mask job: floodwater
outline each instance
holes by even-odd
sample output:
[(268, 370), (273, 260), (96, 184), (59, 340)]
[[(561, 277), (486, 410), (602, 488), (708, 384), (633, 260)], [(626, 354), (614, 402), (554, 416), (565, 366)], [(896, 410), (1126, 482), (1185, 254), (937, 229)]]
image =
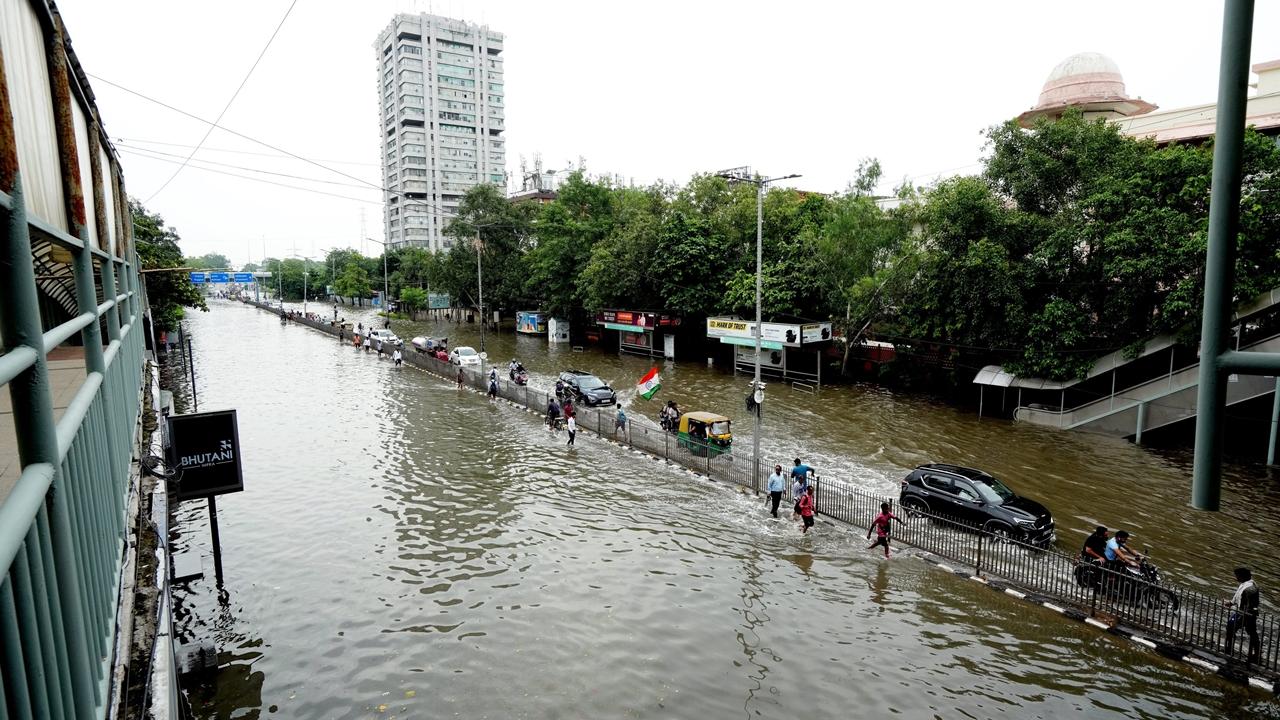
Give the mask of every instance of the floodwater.
[[(211, 312), (190, 316), (200, 409), (238, 408), (246, 491), (218, 499), (226, 582), (215, 587), (203, 501), (180, 506), (175, 553), (201, 557), (206, 575), (179, 588), (180, 636), (215, 642), (221, 667), (191, 690), (197, 717), (480, 718), (854, 717), (877, 713), (911, 717), (1280, 717), (1277, 702), (934, 568), (904, 553), (888, 562), (867, 551), (860, 531), (823, 523), (807, 538), (789, 520), (772, 521), (757, 501), (580, 434), (576, 449), (543, 429), (538, 418), (408, 367), (401, 368), (247, 306), (214, 300)], [(1202, 514), (1187, 508), (1189, 460), (1103, 439), (984, 421), (941, 405), (864, 386), (829, 388), (810, 396), (776, 384), (767, 398), (763, 451), (780, 462), (799, 455), (822, 472), (889, 494), (910, 466), (933, 460), (971, 464), (991, 471), (1054, 510), (1065, 546), (1075, 546), (1095, 522), (1131, 529), (1140, 545), (1149, 545), (1170, 579), (1229, 592), (1231, 563), (1252, 562), (1263, 580), (1276, 574), (1274, 479), (1234, 467), (1224, 490), (1224, 514)], [(659, 402), (634, 399), (634, 382), (650, 367), (647, 359), (549, 349), (538, 338), (490, 334), (485, 349), (501, 364), (516, 355), (543, 385), (561, 368), (590, 369), (613, 383), (632, 417), (654, 414)], [(660, 399), (740, 417), (746, 379), (693, 363), (664, 366)], [(465, 327), (394, 323), (399, 335), (449, 334), (453, 347), (479, 337)], [(749, 448), (746, 422), (736, 437)]]

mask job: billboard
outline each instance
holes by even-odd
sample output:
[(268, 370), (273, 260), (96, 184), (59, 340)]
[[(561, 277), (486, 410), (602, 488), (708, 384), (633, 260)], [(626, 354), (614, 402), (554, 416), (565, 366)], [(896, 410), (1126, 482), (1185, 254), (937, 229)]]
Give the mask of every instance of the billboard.
[(806, 324), (801, 326), (801, 341), (805, 344), (816, 343), (826, 341), (832, 339), (832, 323), (828, 322)]
[(547, 317), (539, 311), (518, 311), (516, 318), (517, 324), (516, 329), (518, 333), (529, 334), (536, 334), (541, 335), (547, 333)]
[(178, 500), (202, 498), (243, 490), (243, 480), (238, 440), (238, 430), (235, 410), (220, 411), (169, 416), (168, 421), (170, 467), (178, 471)]
[[(823, 342), (832, 339), (832, 322), (803, 324), (762, 323), (762, 340), (774, 342), (791, 347), (799, 347), (803, 344)], [(731, 340), (754, 340), (754, 322), (732, 318), (707, 318), (707, 337), (729, 338)]]
[(450, 306), (450, 297), (446, 294), (441, 294), (433, 293), (428, 295), (428, 309), (448, 309)]

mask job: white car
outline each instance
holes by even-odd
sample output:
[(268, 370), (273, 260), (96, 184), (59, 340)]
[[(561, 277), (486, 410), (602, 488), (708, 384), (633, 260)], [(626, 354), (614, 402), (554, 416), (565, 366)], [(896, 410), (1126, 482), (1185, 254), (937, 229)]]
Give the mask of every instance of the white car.
[(452, 350), (449, 355), (451, 364), (462, 366), (474, 366), (478, 367), (482, 365), (482, 359), (475, 349), (469, 346), (460, 346)]
[(399, 338), (390, 329), (374, 329), (369, 332), (369, 337), (372, 342), (380, 340), (385, 344), (395, 345), (399, 342)]

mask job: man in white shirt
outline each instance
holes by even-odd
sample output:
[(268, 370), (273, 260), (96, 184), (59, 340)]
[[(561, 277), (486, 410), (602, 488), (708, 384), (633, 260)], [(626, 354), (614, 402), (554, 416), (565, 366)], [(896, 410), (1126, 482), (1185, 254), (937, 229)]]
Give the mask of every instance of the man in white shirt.
[(576, 420), (571, 414), (567, 420), (568, 439), (567, 446), (575, 446), (576, 426)]

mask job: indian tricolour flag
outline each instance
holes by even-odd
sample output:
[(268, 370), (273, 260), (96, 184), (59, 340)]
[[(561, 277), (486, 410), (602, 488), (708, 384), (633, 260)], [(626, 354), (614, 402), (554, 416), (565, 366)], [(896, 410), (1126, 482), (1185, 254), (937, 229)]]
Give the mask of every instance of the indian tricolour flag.
[(646, 375), (641, 378), (637, 385), (637, 393), (646, 400), (650, 399), (661, 387), (660, 377), (656, 367), (650, 370)]

